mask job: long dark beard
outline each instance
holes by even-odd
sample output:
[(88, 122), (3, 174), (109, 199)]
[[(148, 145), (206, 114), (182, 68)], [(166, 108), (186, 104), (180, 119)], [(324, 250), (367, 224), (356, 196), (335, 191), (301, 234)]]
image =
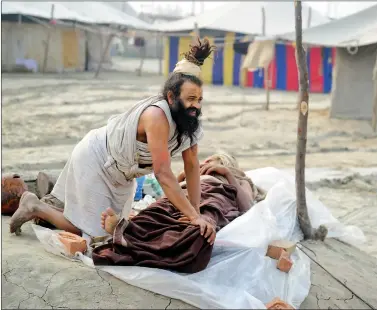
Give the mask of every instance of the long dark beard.
[[(195, 134), (200, 125), (200, 120), (199, 118), (201, 114), (201, 110), (192, 107), (188, 108), (185, 108), (183, 102), (178, 97), (170, 107), (171, 114), (174, 121), (176, 125), (176, 136), (178, 144), (171, 152), (172, 153), (178, 149), (181, 145), (184, 137), (188, 137), (190, 140), (191, 145), (195, 137)], [(196, 116), (190, 115), (192, 111), (196, 112)]]

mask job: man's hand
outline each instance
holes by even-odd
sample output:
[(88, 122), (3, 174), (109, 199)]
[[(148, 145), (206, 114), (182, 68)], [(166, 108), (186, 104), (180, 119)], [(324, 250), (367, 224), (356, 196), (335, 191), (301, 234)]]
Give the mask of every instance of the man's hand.
[(225, 177), (230, 174), (230, 172), (228, 168), (221, 165), (211, 163), (207, 163), (200, 166), (200, 175), (208, 175), (212, 173), (216, 173)]
[(207, 220), (205, 218), (202, 214), (196, 218), (190, 221), (186, 216), (181, 217), (179, 220), (181, 222), (190, 223), (195, 226), (199, 226), (200, 228), (200, 234), (206, 238), (208, 243), (213, 244), (215, 240), (216, 236), (216, 229), (214, 225), (212, 224)]

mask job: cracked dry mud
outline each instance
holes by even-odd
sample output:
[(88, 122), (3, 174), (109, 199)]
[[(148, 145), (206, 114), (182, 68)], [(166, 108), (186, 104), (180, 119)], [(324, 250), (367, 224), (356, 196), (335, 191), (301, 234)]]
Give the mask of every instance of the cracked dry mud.
[[(60, 258), (45, 251), (35, 236), (30, 224), (24, 225), (22, 237), (17, 237), (8, 233), (9, 217), (2, 217), (3, 254), (2, 261), (2, 309), (129, 309), (194, 309), (196, 308), (183, 302), (153, 293), (127, 284), (104, 272), (84, 266), (79, 263)], [(355, 296), (352, 290), (347, 288), (347, 280), (340, 281), (325, 272), (321, 265), (312, 262), (311, 267), (311, 279), (312, 285), (308, 296), (302, 304), (300, 309), (371, 309), (366, 302)]]
[(127, 284), (104, 272), (84, 266), (79, 263), (73, 262), (46, 252), (35, 236), (30, 224), (24, 225), (22, 238), (9, 234), (9, 217), (2, 217), (3, 250), (2, 255), (2, 309), (89, 309), (134, 309), (138, 308), (149, 309), (192, 309), (193, 307), (182, 302), (141, 289)]

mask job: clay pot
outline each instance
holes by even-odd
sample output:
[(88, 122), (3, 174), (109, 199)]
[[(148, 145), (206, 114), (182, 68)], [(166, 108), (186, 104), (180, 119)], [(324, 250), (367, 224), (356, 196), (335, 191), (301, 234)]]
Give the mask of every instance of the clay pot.
[(62, 242), (65, 247), (67, 252), (71, 255), (75, 255), (76, 251), (77, 252), (85, 253), (87, 249), (87, 244), (85, 239), (75, 234), (68, 232), (63, 231), (65, 232), (61, 232), (57, 235), (59, 236), (59, 240)]
[(19, 205), (20, 199), (23, 193), (28, 190), (26, 183), (22, 180), (18, 174), (14, 174), (10, 175), (2, 176), (1, 189), (1, 215), (13, 215), (16, 210), (18, 209)]

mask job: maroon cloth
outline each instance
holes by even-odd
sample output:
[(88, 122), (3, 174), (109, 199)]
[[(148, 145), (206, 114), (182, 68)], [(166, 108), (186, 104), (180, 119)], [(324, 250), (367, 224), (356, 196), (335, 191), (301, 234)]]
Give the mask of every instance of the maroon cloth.
[[(114, 233), (114, 237), (110, 243), (94, 248), (92, 257), (95, 265), (128, 265), (160, 268), (187, 273), (193, 273), (205, 269), (209, 262), (213, 248), (200, 233), (200, 228), (191, 224), (177, 221), (183, 215), (165, 198), (159, 200), (141, 212), (130, 221), (122, 220), (118, 225)], [(212, 180), (201, 181), (201, 199), (200, 210), (203, 215), (216, 226), (218, 231), (240, 215), (236, 202), (237, 191), (234, 186), (217, 182)]]

